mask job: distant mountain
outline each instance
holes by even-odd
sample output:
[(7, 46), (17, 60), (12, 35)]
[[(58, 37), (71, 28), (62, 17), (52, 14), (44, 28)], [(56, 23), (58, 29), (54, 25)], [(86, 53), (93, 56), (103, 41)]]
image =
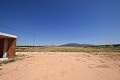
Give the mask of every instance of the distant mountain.
[(87, 46), (93, 46), (95, 45), (88, 44), (84, 44), (72, 43), (67, 43), (69, 44), (64, 44), (59, 46), (68, 47), (74, 47)]

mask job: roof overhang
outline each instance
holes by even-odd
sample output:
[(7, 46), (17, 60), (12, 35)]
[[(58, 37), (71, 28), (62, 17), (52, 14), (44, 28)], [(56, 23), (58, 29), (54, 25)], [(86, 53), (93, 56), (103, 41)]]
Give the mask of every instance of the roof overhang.
[(0, 39), (9, 38), (17, 38), (17, 36), (5, 33), (1, 32), (0, 33)]

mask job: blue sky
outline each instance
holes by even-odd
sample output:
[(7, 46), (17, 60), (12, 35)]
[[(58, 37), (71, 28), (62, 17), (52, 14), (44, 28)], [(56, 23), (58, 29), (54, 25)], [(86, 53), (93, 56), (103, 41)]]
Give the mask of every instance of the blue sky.
[[(120, 0), (0, 0), (0, 25), (3, 25), (16, 29), (30, 33), (34, 33), (36, 34), (35, 39), (35, 44), (38, 45), (57, 45), (67, 43), (96, 44), (113, 44), (120, 43)], [(8, 33), (17, 35), (18, 39), (17, 43), (18, 45), (22, 45), (26, 44), (31, 45), (33, 44), (33, 38), (34, 36), (30, 34), (27, 34), (12, 30), (2, 27), (0, 27), (0, 31)]]

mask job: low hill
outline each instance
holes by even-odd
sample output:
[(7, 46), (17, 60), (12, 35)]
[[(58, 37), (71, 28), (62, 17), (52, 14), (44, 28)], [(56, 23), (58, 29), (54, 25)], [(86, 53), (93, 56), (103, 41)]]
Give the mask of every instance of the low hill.
[(67, 43), (69, 44), (64, 44), (59, 46), (66, 47), (75, 47), (88, 46), (93, 46), (95, 45), (88, 44), (84, 44), (72, 43)]

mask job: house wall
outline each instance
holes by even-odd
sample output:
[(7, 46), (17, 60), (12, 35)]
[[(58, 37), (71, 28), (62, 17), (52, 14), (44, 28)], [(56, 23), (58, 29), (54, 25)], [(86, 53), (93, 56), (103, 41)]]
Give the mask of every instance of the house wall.
[[(8, 41), (7, 56), (9, 58), (14, 57), (16, 52), (16, 40), (18, 39), (14, 38), (9, 38)], [(0, 39), (0, 58), (4, 57), (3, 56), (4, 44), (4, 40), (6, 39)]]
[(7, 56), (10, 58), (15, 56), (16, 50), (16, 40), (18, 39), (12, 38), (10, 39), (8, 39), (8, 49), (7, 54), (8, 52)]
[(4, 44), (4, 39), (0, 39), (0, 58), (4, 57), (3, 56), (3, 52)]

